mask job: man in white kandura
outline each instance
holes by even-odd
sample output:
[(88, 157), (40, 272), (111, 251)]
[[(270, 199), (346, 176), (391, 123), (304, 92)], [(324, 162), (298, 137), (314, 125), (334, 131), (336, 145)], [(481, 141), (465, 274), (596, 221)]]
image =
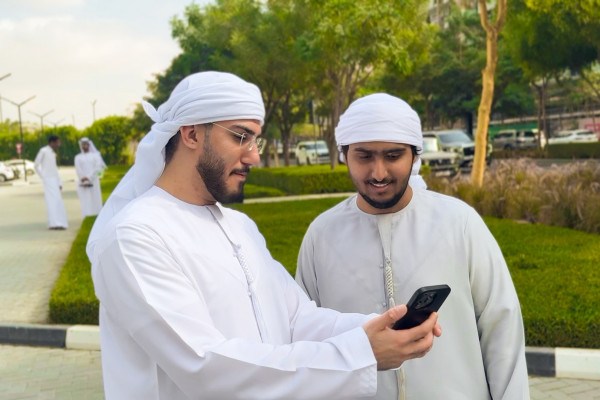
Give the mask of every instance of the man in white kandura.
[(58, 170), (56, 158), (56, 150), (60, 147), (61, 142), (59, 137), (51, 134), (48, 138), (48, 145), (41, 148), (37, 154), (34, 162), (36, 171), (43, 183), (49, 229), (54, 230), (63, 230), (68, 228), (68, 221), (65, 206), (62, 197), (62, 182)]
[(80, 201), (82, 214), (82, 217), (98, 215), (102, 207), (102, 196), (99, 175), (106, 166), (99, 152), (89, 138), (85, 137), (79, 140), (79, 144), (81, 152), (75, 156), (74, 162), (76, 171), (78, 178), (77, 193)]
[(185, 78), (157, 110), (145, 102), (144, 108), (155, 123), (138, 146), (135, 163), (109, 198), (94, 224), (87, 247), (96, 294), (100, 302), (100, 327), (104, 384), (106, 399), (344, 399), (374, 396), (377, 386), (376, 369), (396, 368), (408, 359), (424, 356), (442, 332), (434, 314), (420, 326), (406, 331), (393, 331), (389, 326), (407, 310), (404, 304), (380, 315), (344, 314), (315, 306), (286, 271), (271, 255), (257, 227), (247, 216), (220, 204), (243, 199), (243, 187), (251, 165), (258, 165), (264, 109), (260, 89), (232, 74), (205, 71)]
[(427, 357), (406, 361), (400, 370), (379, 373), (377, 399), (493, 399), (520, 400), (530, 398), (524, 347), (524, 332), (519, 302), (508, 270), (499, 246), (476, 211), (460, 200), (427, 190), (425, 183), (418, 174), (419, 156), (422, 150), (422, 134), (419, 116), (405, 101), (380, 92), (355, 100), (341, 117), (335, 132), (336, 141), (345, 158), (349, 173), (358, 193), (317, 217), (310, 226), (302, 242), (295, 279), (318, 305), (344, 312), (381, 313), (393, 305), (406, 302), (419, 287), (447, 284), (452, 290), (439, 312), (439, 320), (445, 332)]

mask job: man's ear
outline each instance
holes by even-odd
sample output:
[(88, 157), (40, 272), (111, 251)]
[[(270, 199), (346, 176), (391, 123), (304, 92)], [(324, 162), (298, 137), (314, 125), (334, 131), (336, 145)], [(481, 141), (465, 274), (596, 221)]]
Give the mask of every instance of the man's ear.
[(200, 139), (200, 133), (201, 125), (191, 125), (189, 126), (181, 126), (180, 128), (181, 140), (183, 145), (191, 149), (195, 149), (198, 147)]

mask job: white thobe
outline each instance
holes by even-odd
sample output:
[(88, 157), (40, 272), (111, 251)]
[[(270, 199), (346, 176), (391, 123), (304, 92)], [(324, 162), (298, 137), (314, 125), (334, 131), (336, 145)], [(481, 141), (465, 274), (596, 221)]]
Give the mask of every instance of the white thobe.
[(59, 175), (56, 160), (56, 152), (48, 145), (41, 148), (38, 152), (35, 159), (35, 170), (42, 180), (44, 188), (44, 194), (47, 211), (48, 227), (59, 227), (68, 228), (68, 222), (66, 210), (62, 197), (61, 189), (62, 185), (62, 181)]
[[(83, 152), (76, 155), (74, 161), (76, 171), (78, 178), (77, 193), (80, 201), (82, 214), (82, 217), (98, 215), (102, 207), (102, 197), (99, 176), (99, 174), (105, 166), (100, 154), (96, 152)], [(90, 185), (82, 185), (82, 178), (87, 178)]]
[(107, 399), (343, 399), (373, 396), (376, 390), (376, 361), (362, 325), (369, 317), (357, 314), (344, 314), (316, 307), (282, 266), (272, 258), (255, 224), (244, 214), (219, 206), (197, 206), (180, 201), (161, 189), (154, 186), (113, 217), (94, 248), (92, 273), (96, 294), (100, 302), (100, 327), (104, 385)]
[(296, 279), (318, 305), (345, 312), (382, 313), (390, 303), (386, 295), (384, 270), (388, 260), (393, 270), (393, 300), (397, 305), (406, 303), (415, 290), (423, 286), (449, 284), (451, 292), (438, 313), (443, 335), (434, 341), (433, 349), (422, 358), (406, 361), (398, 375), (389, 371), (379, 373), (377, 399), (396, 399), (404, 393), (404, 399), (439, 399), (466, 400), (493, 399), (520, 400), (529, 398), (528, 378), (524, 350), (524, 334), (519, 302), (508, 270), (499, 246), (476, 211), (458, 199), (421, 189), (413, 190), (413, 197), (405, 208), (393, 214), (378, 216), (365, 213), (358, 208), (356, 194), (317, 217), (310, 226), (303, 241), (298, 260)]

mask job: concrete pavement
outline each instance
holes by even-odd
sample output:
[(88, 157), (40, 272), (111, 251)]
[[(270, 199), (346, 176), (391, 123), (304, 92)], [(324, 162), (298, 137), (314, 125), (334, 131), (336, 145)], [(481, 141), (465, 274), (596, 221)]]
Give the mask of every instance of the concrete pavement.
[[(0, 325), (7, 326), (29, 324), (43, 325), (48, 323), (48, 301), (50, 293), (81, 223), (80, 208), (75, 189), (75, 174), (73, 168), (60, 168), (64, 184), (63, 196), (69, 219), (69, 229), (65, 231), (51, 231), (47, 230), (43, 188), (37, 176), (30, 177), (29, 184), (12, 184), (0, 186)], [(99, 351), (0, 344), (0, 399), (103, 399), (101, 364)], [(530, 384), (532, 399), (600, 399), (600, 380), (591, 380), (549, 377), (531, 377)]]

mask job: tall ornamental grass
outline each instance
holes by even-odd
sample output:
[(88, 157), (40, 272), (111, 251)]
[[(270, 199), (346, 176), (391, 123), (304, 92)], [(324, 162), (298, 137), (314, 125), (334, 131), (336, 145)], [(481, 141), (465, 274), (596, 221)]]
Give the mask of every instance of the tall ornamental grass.
[(426, 177), (430, 189), (457, 197), (472, 205), (480, 214), (508, 219), (520, 220), (547, 225), (566, 227), (592, 233), (600, 233), (600, 163), (596, 161), (575, 162), (544, 168), (538, 166), (528, 159), (506, 161), (501, 159), (486, 171), (482, 188), (476, 188), (462, 175), (449, 180), (430, 176)]

